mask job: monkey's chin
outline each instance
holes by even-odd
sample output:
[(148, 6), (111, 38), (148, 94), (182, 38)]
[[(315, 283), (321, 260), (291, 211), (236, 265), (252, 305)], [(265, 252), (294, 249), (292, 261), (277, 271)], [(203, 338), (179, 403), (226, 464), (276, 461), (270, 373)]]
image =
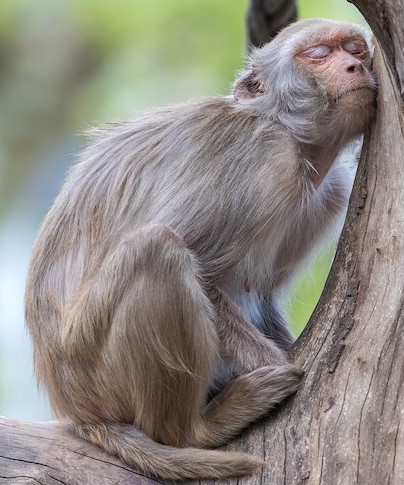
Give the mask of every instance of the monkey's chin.
[(359, 88), (355, 88), (345, 92), (336, 99), (336, 106), (339, 112), (342, 116), (344, 113), (352, 119), (353, 124), (355, 124), (355, 117), (358, 124), (361, 125), (367, 121), (370, 118), (373, 111), (372, 108), (374, 103), (375, 91), (369, 87), (361, 87)]

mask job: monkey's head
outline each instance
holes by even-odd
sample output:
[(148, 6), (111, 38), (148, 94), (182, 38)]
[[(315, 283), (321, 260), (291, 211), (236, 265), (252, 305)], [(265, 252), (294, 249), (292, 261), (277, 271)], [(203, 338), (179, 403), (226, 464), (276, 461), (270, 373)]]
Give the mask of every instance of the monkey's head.
[(320, 19), (311, 19), (297, 22), (282, 30), (275, 39), (268, 44), (252, 52), (247, 69), (236, 82), (234, 88), (234, 98), (247, 108), (279, 121), (292, 131), (296, 139), (313, 141), (318, 137), (324, 139), (338, 132), (348, 139), (356, 136), (362, 132), (372, 112), (376, 84), (370, 69), (373, 55), (373, 45), (368, 31), (361, 26)]

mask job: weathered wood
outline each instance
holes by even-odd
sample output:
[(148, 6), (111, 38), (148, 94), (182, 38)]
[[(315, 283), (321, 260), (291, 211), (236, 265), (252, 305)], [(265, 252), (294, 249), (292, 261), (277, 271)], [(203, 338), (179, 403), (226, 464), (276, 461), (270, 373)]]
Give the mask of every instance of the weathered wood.
[(71, 434), (65, 425), (56, 422), (42, 423), (35, 423), (21, 422), (0, 417), (0, 484), (9, 485), (26, 485), (30, 484), (53, 485), (61, 484), (70, 485), (156, 485), (161, 482), (147, 478), (125, 466), (121, 461), (109, 455), (97, 447), (87, 443)]
[(297, 19), (297, 8), (295, 0), (251, 0), (247, 17), (247, 23), (249, 42), (250, 46), (254, 46), (258, 47), (268, 42), (283, 28)]

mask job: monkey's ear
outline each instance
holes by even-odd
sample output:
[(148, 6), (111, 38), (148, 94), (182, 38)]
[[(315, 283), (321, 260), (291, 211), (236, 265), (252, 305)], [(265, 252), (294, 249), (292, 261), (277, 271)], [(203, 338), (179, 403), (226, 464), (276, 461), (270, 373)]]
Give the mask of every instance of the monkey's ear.
[(243, 103), (247, 103), (252, 100), (258, 97), (263, 95), (265, 90), (262, 82), (258, 78), (254, 69), (248, 71), (240, 78), (236, 81), (234, 85), (233, 92), (234, 97), (238, 102)]

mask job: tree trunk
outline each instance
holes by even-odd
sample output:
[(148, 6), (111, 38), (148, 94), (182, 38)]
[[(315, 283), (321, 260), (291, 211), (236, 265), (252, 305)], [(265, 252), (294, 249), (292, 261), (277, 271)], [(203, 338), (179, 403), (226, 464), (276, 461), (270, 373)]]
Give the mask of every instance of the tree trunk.
[[(299, 392), (265, 420), (257, 424), (225, 448), (245, 451), (264, 458), (268, 467), (262, 474), (226, 482), (242, 484), (331, 485), (402, 485), (404, 481), (404, 347), (404, 277), (404, 115), (400, 92), (404, 94), (404, 0), (354, 0), (356, 4), (368, 21), (383, 49), (377, 49), (374, 62), (379, 84), (379, 90), (374, 123), (367, 134), (345, 226), (333, 267), (321, 299), (310, 322), (299, 339), (293, 351), (295, 361), (305, 369), (306, 375)], [(0, 456), (0, 483), (85, 484), (151, 484), (156, 483), (141, 476), (97, 448), (69, 435), (60, 424), (24, 424), (3, 420), (1, 425)], [(268, 10), (269, 1), (252, 2), (256, 8), (265, 3)]]

